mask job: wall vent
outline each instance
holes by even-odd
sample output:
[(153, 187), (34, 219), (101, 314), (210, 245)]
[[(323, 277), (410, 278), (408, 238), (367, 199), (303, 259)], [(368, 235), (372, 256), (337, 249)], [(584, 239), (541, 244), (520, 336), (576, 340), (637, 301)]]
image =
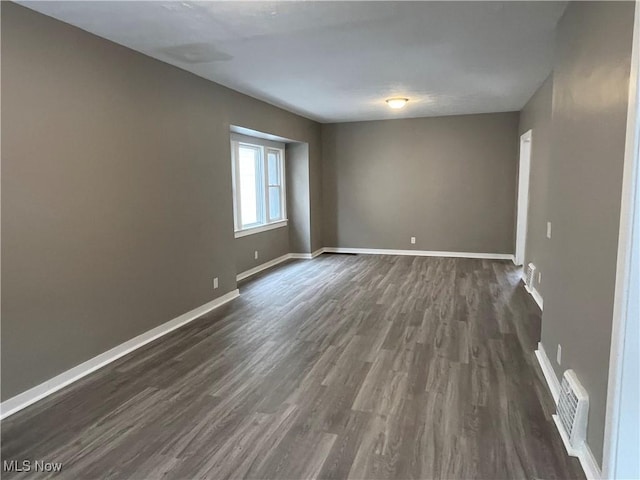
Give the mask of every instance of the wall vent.
[(525, 268), (525, 275), (524, 279), (526, 288), (530, 293), (533, 288), (533, 285), (535, 277), (536, 268), (534, 264), (533, 263), (529, 263)]
[(574, 456), (578, 456), (582, 449), (585, 441), (588, 416), (588, 396), (586, 391), (579, 381), (573, 370), (564, 371), (557, 408), (557, 412), (553, 417), (565, 445), (568, 454)]

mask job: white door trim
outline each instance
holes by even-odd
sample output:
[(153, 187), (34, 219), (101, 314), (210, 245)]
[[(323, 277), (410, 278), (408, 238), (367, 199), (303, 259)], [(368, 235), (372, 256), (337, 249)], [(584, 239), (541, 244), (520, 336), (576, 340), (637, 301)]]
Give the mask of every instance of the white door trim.
[(636, 0), (633, 41), (629, 87), (628, 109), (622, 189), (620, 222), (610, 357), (603, 455), (603, 478), (635, 478), (640, 472), (640, 462), (637, 455), (637, 435), (638, 423), (637, 402), (638, 379), (637, 368), (640, 355), (638, 348), (640, 297), (640, 171), (640, 1)]
[(516, 235), (516, 245), (514, 259), (515, 265), (520, 265), (524, 264), (527, 233), (529, 197), (530, 173), (532, 138), (532, 130), (529, 130), (520, 136), (520, 149), (519, 162), (518, 185), (517, 212)]

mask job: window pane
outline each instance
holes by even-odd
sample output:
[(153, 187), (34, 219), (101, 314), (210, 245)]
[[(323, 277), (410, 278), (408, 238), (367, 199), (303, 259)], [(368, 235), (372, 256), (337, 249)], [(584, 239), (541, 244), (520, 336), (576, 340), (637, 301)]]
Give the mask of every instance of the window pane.
[(280, 187), (275, 187), (269, 186), (269, 217), (271, 221), (274, 220), (282, 218), (281, 198), (280, 191)]
[(243, 226), (257, 223), (259, 219), (258, 196), (258, 189), (259, 185), (258, 178), (258, 150), (249, 147), (239, 146), (239, 159), (238, 163), (239, 173), (241, 213), (242, 222)]
[(281, 185), (280, 179), (279, 152), (275, 151), (268, 151), (267, 158), (268, 156), (268, 177), (269, 185)]

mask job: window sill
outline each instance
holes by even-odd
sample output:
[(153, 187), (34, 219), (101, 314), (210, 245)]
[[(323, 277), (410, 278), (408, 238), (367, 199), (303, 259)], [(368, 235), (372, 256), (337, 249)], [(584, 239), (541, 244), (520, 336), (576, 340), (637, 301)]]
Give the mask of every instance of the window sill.
[(263, 232), (275, 229), (284, 227), (288, 225), (288, 220), (285, 220), (250, 228), (243, 230), (235, 231), (235, 238), (238, 238)]

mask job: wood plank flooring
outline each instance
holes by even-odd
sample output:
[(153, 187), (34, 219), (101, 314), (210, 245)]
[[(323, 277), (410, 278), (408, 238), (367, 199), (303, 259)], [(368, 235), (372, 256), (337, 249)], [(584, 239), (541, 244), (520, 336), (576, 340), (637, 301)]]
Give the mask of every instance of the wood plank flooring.
[(102, 369), (2, 422), (2, 460), (40, 460), (63, 463), (61, 474), (3, 473), (3, 478), (121, 478), (390, 479), (544, 479), (584, 477), (576, 459), (567, 457), (550, 417), (554, 407), (532, 353), (539, 338), (540, 312), (518, 281), (518, 270), (509, 262), (485, 260), (325, 254), (311, 261), (294, 261), (240, 284), (242, 297)]

